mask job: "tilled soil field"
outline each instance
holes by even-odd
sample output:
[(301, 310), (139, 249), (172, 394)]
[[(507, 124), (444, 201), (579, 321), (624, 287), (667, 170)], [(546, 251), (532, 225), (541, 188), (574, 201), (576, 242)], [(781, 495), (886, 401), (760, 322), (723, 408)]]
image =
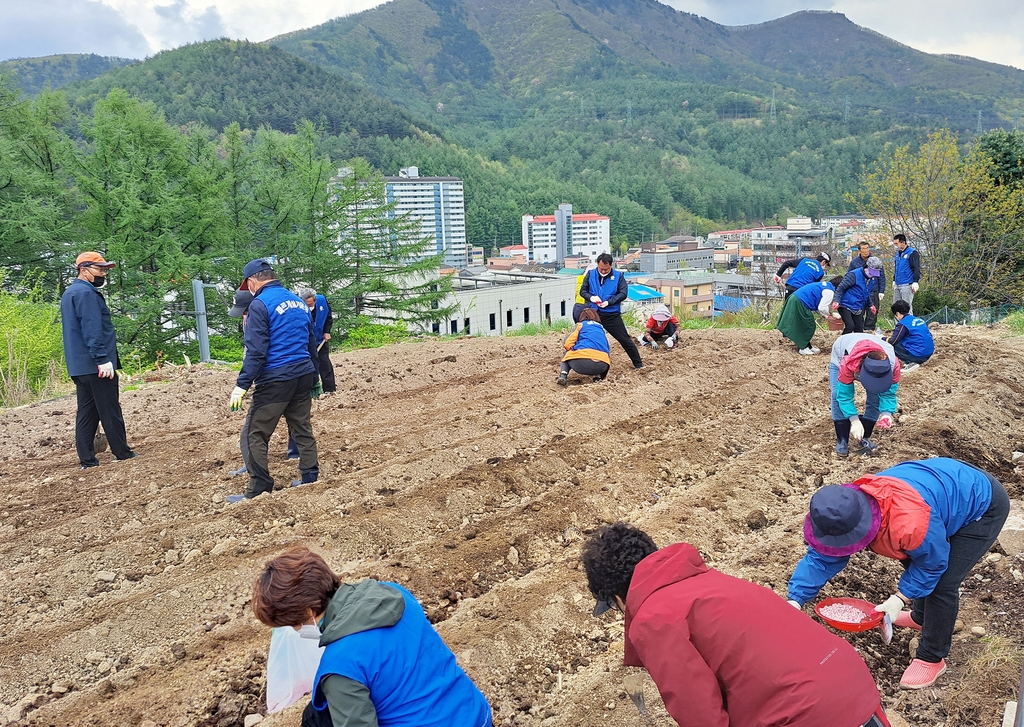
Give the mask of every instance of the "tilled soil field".
[[(912, 457), (955, 456), (987, 468), (1019, 499), (1024, 492), (1011, 452), (1024, 449), (1024, 341), (993, 330), (937, 329), (938, 355), (903, 381), (898, 426), (877, 436), (878, 456), (838, 460), (829, 416), (827, 354), (802, 358), (773, 331), (730, 330), (685, 332), (676, 351), (647, 352), (648, 368), (635, 372), (617, 347), (608, 381), (554, 385), (561, 340), (556, 336), (413, 343), (334, 356), (339, 392), (313, 403), (321, 466), (320, 482), (227, 506), (223, 496), (243, 489), (237, 441), (243, 414), (227, 411), (234, 372), (200, 367), (165, 369), (122, 397), (131, 443), (142, 457), (120, 464), (101, 454), (102, 467), (80, 473), (73, 447), (73, 397), (4, 412), (0, 426), (0, 724), (241, 727), (246, 715), (265, 712), (265, 660), (270, 633), (247, 608), (252, 579), (268, 558), (299, 542), (318, 550), (345, 578), (377, 577), (407, 584), (493, 706), (496, 725), (642, 725), (622, 688), (622, 620), (590, 617), (592, 605), (578, 561), (580, 540), (603, 522), (625, 519), (646, 529), (660, 545), (686, 539), (697, 546), (712, 566), (785, 593), (785, 581), (803, 551), (800, 527), (810, 493), (822, 483), (842, 482)], [(962, 599), (962, 627), (939, 688), (909, 695), (894, 688), (910, 657), (906, 632), (884, 647), (876, 632), (855, 638), (890, 706), (911, 724), (996, 724), (1006, 693), (956, 690), (984, 643), (970, 629), (979, 626), (1010, 645), (1024, 643), (1019, 560), (993, 557), (977, 570)], [(890, 594), (900, 567), (890, 561), (861, 554), (821, 595), (858, 595), (878, 601)], [(282, 484), (296, 475), (280, 432), (272, 442), (272, 470)], [(646, 693), (654, 724), (673, 725), (649, 681)], [(300, 705), (264, 720), (265, 725), (298, 725)], [(972, 700), (972, 709), (947, 715), (958, 700)]]

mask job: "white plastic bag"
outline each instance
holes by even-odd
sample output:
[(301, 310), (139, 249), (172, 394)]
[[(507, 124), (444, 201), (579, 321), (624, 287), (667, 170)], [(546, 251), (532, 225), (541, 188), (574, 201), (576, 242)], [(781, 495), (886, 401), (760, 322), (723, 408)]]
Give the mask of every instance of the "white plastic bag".
[(317, 641), (300, 637), (297, 631), (290, 627), (273, 628), (267, 663), (267, 703), (268, 713), (273, 713), (284, 709), (295, 703), (304, 695), (311, 692), (314, 678), (324, 649), (319, 646)]

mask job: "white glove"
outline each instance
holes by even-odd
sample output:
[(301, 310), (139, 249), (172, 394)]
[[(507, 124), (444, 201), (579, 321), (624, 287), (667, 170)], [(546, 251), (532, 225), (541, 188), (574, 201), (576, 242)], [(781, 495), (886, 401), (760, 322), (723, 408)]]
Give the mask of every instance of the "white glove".
[(864, 436), (864, 427), (859, 418), (856, 416), (850, 418), (851, 426), (850, 436), (853, 441), (860, 442)]
[(881, 292), (878, 295), (879, 301), (882, 301), (884, 298), (885, 294)]
[(236, 411), (240, 409), (244, 395), (246, 394), (246, 390), (236, 386), (231, 393), (230, 404), (230, 411)]
[(841, 320), (842, 318), (841, 314), (837, 313), (839, 312), (835, 312), (831, 314), (831, 317), (837, 320)]
[(781, 284), (782, 282), (781, 276), (777, 275), (774, 275), (774, 282), (777, 284)]
[(883, 412), (880, 416), (876, 423), (876, 427), (882, 429), (888, 429), (892, 427), (894, 422), (893, 414), (887, 412)]
[(910, 287), (913, 293), (917, 293), (919, 289), (919, 285), (917, 282), (913, 282)]
[(652, 349), (656, 350), (659, 348), (659, 344), (656, 341), (652, 341), (651, 344)]
[(894, 594), (888, 598), (885, 602), (876, 606), (875, 611), (887, 614), (894, 623), (904, 605), (904, 600), (898, 595)]
[(802, 606), (797, 602), (791, 599), (786, 602), (788, 603), (794, 607), (800, 610), (802, 610)]
[(670, 337), (666, 339), (665, 343), (666, 347), (671, 348), (674, 346), (675, 342), (674, 336), (670, 336)]
[(606, 301), (602, 301), (598, 304), (600, 308), (604, 308), (608, 306), (608, 302)]
[(600, 297), (596, 295), (592, 295), (590, 298), (590, 302), (597, 304), (599, 304), (601, 301)]
[(98, 376), (101, 378), (114, 378), (114, 367), (112, 362), (108, 362), (98, 366)]

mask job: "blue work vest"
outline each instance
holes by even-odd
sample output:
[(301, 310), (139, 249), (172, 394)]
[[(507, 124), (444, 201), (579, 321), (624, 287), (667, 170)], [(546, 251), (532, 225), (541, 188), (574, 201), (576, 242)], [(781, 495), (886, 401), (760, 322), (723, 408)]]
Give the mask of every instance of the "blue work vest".
[(808, 284), (820, 281), (824, 275), (824, 270), (818, 261), (810, 258), (804, 258), (795, 267), (786, 282), (787, 286), (798, 288)]
[(830, 282), (814, 282), (801, 287), (793, 293), (809, 310), (816, 311), (821, 302), (824, 290), (835, 290)]
[(279, 284), (268, 284), (259, 291), (257, 297), (266, 307), (269, 318), (269, 343), (264, 370), (271, 370), (310, 359), (309, 346), (310, 311), (305, 302)]
[(610, 349), (606, 333), (602, 325), (595, 321), (586, 320), (581, 322), (581, 328), (574, 346), (572, 350), (579, 350), (584, 349), (601, 351), (610, 355)]
[(314, 311), (313, 309), (314, 337), (315, 341), (319, 345), (323, 339), (324, 331), (328, 313), (328, 306), (325, 296), (317, 294), (315, 298)]
[(409, 592), (396, 583), (381, 584), (399, 590), (405, 602), (404, 614), (396, 624), (351, 634), (326, 645), (314, 680), (313, 705), (316, 710), (327, 710), (328, 704), (319, 687), (321, 680), (332, 674), (346, 677), (368, 687), (380, 727), (479, 727), (492, 722), (489, 702), (457, 663), (454, 655), (426, 618), (421, 606)]
[(894, 283), (898, 285), (908, 285), (914, 282), (913, 275), (910, 265), (910, 257), (916, 251), (909, 246), (902, 252), (896, 252), (894, 260)]
[(875, 278), (869, 278), (866, 274), (866, 268), (858, 268), (847, 274), (855, 276), (856, 284), (844, 292), (840, 303), (842, 307), (846, 308), (855, 313), (863, 310), (868, 303), (871, 291), (876, 287)]
[(934, 341), (926, 322), (920, 318), (910, 315), (906, 315), (897, 324), (905, 327), (908, 332), (906, 337), (901, 342), (906, 351), (916, 357), (931, 356), (934, 352)]
[[(599, 296), (602, 301), (606, 301), (617, 292), (620, 277), (622, 273), (613, 269), (608, 276), (603, 284), (601, 284), (599, 271), (595, 268), (588, 273), (589, 279), (588, 278), (590, 294)], [(610, 304), (606, 307), (602, 308), (588, 300), (588, 305), (600, 313), (620, 313), (620, 304)]]

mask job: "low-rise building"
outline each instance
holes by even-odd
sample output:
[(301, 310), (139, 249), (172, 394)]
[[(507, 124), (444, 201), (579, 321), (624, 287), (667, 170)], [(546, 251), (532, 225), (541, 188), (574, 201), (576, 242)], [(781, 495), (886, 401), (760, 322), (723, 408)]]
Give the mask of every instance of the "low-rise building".
[(682, 315), (702, 317), (709, 317), (714, 315), (715, 278), (711, 276), (692, 275), (684, 278), (649, 278), (645, 280), (644, 284), (659, 291), (664, 297), (664, 303), (678, 316)]
[(528, 324), (552, 323), (561, 320), (570, 320), (576, 293), (576, 277), (556, 274), (532, 274), (513, 271), (500, 271), (490, 268), (475, 275), (466, 270), (462, 275), (453, 278), (453, 291), (441, 306), (454, 305), (455, 309), (449, 321), (434, 325), (434, 333), (472, 335), (500, 335)]

